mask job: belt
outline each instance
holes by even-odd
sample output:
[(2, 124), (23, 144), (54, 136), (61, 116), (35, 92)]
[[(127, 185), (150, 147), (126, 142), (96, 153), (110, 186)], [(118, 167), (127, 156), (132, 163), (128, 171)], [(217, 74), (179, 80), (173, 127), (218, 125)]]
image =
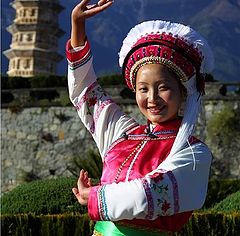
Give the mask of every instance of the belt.
[(166, 236), (170, 234), (167, 232), (155, 232), (157, 231), (153, 229), (151, 233), (151, 229), (139, 229), (135, 227), (127, 226), (121, 224), (121, 225), (114, 223), (110, 221), (99, 221), (95, 224), (93, 236)]

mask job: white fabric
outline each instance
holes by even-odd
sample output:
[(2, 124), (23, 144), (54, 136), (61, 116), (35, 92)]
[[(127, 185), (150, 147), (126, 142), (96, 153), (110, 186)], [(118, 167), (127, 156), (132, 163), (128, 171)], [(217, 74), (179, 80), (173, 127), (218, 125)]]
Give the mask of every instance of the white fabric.
[(164, 32), (167, 33), (171, 33), (180, 37), (184, 38), (189, 44), (193, 44), (194, 47), (199, 49), (202, 54), (204, 58), (201, 68), (201, 73), (206, 73), (212, 70), (214, 63), (214, 59), (213, 54), (206, 40), (197, 32), (188, 26), (182, 24), (176, 23), (172, 23), (168, 21), (156, 20), (146, 21), (137, 25), (130, 30), (126, 38), (124, 39), (122, 47), (119, 53), (119, 63), (121, 68), (125, 58), (127, 54), (136, 42), (143, 36), (150, 33), (158, 33), (160, 34)]
[[(123, 113), (119, 106), (118, 107), (115, 103), (111, 103), (104, 108), (99, 117), (97, 121), (96, 128), (96, 132), (92, 135), (96, 143), (100, 153), (103, 158), (110, 145), (123, 133), (127, 130), (134, 125), (137, 125), (136, 121), (132, 118)], [(92, 59), (82, 66), (73, 70), (69, 65), (68, 73), (68, 77), (69, 95), (70, 99), (75, 106), (80, 102), (89, 86), (96, 81), (97, 78), (93, 69), (92, 63)], [(89, 107), (86, 101), (82, 106), (80, 110), (78, 110), (78, 114), (86, 128), (90, 130), (90, 124), (94, 119), (94, 115), (87, 115)], [(100, 98), (104, 100), (104, 97)], [(102, 103), (99, 100), (98, 103)]]
[[(168, 186), (169, 201), (173, 207), (175, 199), (177, 197), (179, 202), (179, 212), (184, 212), (194, 210), (201, 208), (204, 202), (207, 190), (209, 171), (212, 157), (210, 152), (206, 146), (202, 143), (198, 143), (191, 146), (193, 147), (188, 147), (176, 154), (172, 157), (167, 159), (159, 165), (158, 169), (155, 170), (146, 177), (147, 181), (151, 184), (151, 179), (150, 175), (159, 172), (161, 173), (164, 168), (164, 178), (160, 183)], [(115, 221), (125, 219), (145, 219), (148, 213), (148, 208), (146, 192), (143, 187), (141, 179), (137, 179), (132, 181), (119, 183), (119, 184), (114, 183), (106, 186), (105, 191), (105, 195), (109, 217), (111, 221)], [(165, 214), (157, 204), (158, 195), (151, 188), (151, 193), (154, 199), (154, 214), (152, 220), (156, 219), (160, 215), (171, 215), (175, 214), (172, 208)], [(174, 197), (174, 186), (167, 173), (169, 170), (173, 174), (177, 181), (178, 195)], [(196, 164), (194, 164), (192, 157), (192, 151), (194, 152)], [(196, 165), (195, 170), (193, 170), (193, 165)]]

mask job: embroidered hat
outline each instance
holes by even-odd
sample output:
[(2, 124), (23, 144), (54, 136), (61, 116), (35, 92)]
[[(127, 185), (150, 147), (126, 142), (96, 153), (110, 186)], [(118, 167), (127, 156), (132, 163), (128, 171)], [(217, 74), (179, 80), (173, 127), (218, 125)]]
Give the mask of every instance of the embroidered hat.
[(162, 64), (166, 66), (175, 73), (187, 90), (187, 95), (183, 118), (179, 131), (169, 155), (173, 155), (188, 143), (188, 138), (192, 135), (199, 112), (201, 97), (200, 95), (204, 94), (204, 74), (209, 72), (213, 69), (214, 59), (213, 54), (206, 40), (201, 35), (191, 28), (182, 24), (159, 20), (147, 21), (137, 25), (131, 29), (124, 41), (119, 54), (119, 62), (124, 77), (129, 88), (134, 91), (137, 72), (141, 67), (147, 64)]
[(158, 20), (154, 21), (147, 21), (135, 26), (128, 34), (124, 41), (119, 54), (119, 63), (127, 84), (130, 89), (135, 90), (135, 82), (138, 69), (145, 64), (152, 64), (157, 63), (165, 65), (175, 72), (183, 83), (187, 81), (195, 74), (198, 74), (197, 79), (201, 79), (201, 74), (210, 71), (213, 66), (213, 57), (212, 52), (205, 39), (195, 31), (189, 27), (181, 24)]

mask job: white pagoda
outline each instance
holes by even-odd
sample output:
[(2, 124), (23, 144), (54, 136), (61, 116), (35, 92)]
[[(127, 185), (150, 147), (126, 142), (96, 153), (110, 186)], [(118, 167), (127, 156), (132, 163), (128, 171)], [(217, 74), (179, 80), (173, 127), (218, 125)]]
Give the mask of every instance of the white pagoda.
[(58, 52), (58, 39), (65, 33), (59, 28), (58, 19), (58, 14), (64, 9), (60, 4), (58, 0), (13, 0), (10, 4), (16, 11), (16, 15), (12, 25), (7, 27), (8, 32), (12, 35), (12, 41), (8, 50), (4, 51), (5, 56), (9, 59), (9, 65), (7, 73), (10, 77), (14, 76), (29, 77), (39, 75), (49, 75), (57, 73), (57, 63), (64, 58)]

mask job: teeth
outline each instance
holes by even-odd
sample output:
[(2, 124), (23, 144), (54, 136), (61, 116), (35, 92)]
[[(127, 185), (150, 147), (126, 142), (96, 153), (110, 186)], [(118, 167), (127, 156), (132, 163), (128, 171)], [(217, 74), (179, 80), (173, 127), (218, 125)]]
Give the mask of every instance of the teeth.
[(154, 113), (161, 112), (162, 111), (164, 107), (151, 107), (149, 108), (150, 112)]

